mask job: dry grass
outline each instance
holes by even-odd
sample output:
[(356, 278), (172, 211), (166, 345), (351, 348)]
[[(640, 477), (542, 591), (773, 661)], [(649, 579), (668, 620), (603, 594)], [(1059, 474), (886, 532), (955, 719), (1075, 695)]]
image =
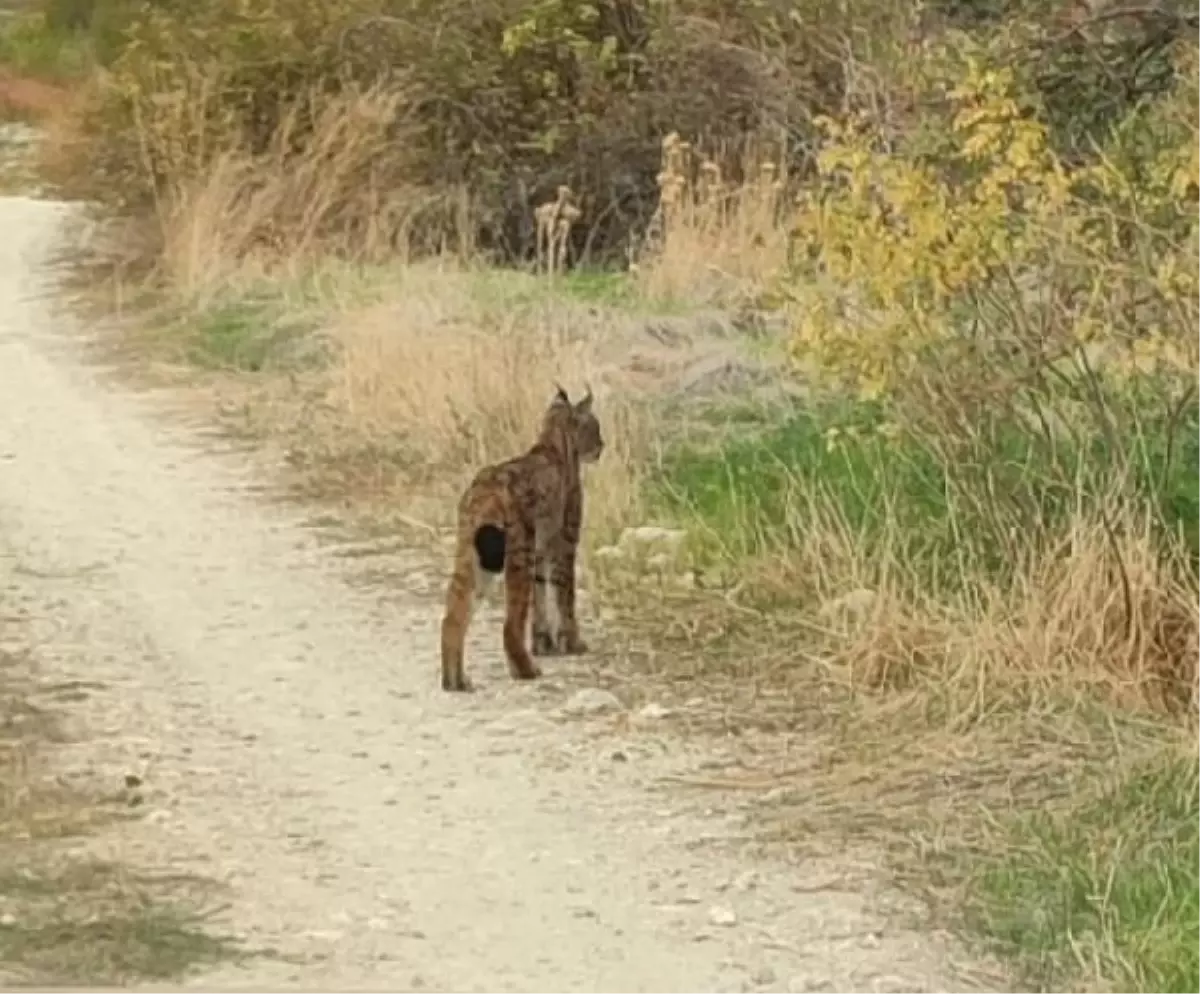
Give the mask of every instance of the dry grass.
[[(642, 292), (650, 298), (688, 301), (693, 304), (735, 306), (749, 301), (768, 287), (786, 263), (788, 243), (785, 204), (786, 176), (783, 167), (756, 142), (749, 143), (736, 157), (722, 154), (705, 155), (673, 133), (663, 139), (662, 166), (658, 179), (661, 200), (647, 244), (635, 260), (636, 282)], [(740, 179), (730, 180), (724, 174), (721, 163), (733, 160)]]
[[(735, 633), (737, 641), (753, 643), (746, 672), (739, 675), (790, 701), (802, 700), (817, 683), (851, 696), (866, 695), (883, 716), (893, 716), (899, 729), (917, 724), (964, 730), (980, 720), (1037, 702), (1086, 699), (1149, 715), (1167, 715), (1193, 726), (1198, 716), (1197, 659), (1200, 654), (1200, 597), (1184, 562), (1163, 554), (1161, 536), (1145, 511), (1114, 499), (1108, 505), (1078, 511), (1064, 523), (1055, 541), (1039, 549), (1015, 540), (1009, 555), (1015, 567), (998, 577), (973, 559), (969, 547), (935, 586), (905, 553), (909, 546), (893, 521), (883, 535), (864, 536), (847, 521), (843, 508), (818, 490), (789, 499), (787, 518), (750, 543), (725, 528), (719, 553), (703, 553), (709, 565), (701, 572), (723, 592), (692, 602), (693, 631), (701, 645), (716, 641), (716, 632)], [(697, 535), (714, 526), (696, 520), (691, 527)]]
[[(330, 96), (314, 95), (306, 107), (289, 112), (261, 152), (247, 151), (240, 133), (213, 131), (213, 107), (222, 100), (219, 80), (196, 80), (187, 91), (152, 103), (153, 116), (138, 118), (133, 136), (145, 174), (162, 177), (150, 209), (138, 207), (118, 226), (120, 232), (95, 260), (126, 281), (148, 281), (176, 301), (203, 309), (217, 295), (249, 282), (297, 276), (332, 255), (365, 262), (396, 258), (398, 251), (423, 242), (415, 234), (432, 212), (453, 216), (467, 206), (452, 196), (434, 197), (385, 178), (381, 162), (404, 144), (403, 108), (406, 95), (402, 89), (380, 85)], [(48, 125), (41, 151), (41, 171), (70, 195), (89, 155), (87, 121), (103, 79), (95, 79)], [(458, 244), (470, 251), (470, 239), (464, 226)]]
[[(843, 597), (858, 615), (847, 628), (829, 630), (828, 655), (850, 687), (917, 697), (906, 704), (942, 699), (949, 726), (968, 724), (991, 712), (1011, 709), (1013, 701), (1082, 695), (1123, 707), (1175, 715), (1194, 722), (1197, 710), (1196, 682), (1200, 612), (1195, 588), (1184, 581), (1187, 571), (1164, 557), (1147, 516), (1126, 508), (1109, 517), (1102, 511), (1082, 512), (1067, 523), (1055, 545), (1039, 551), (1012, 549), (1012, 554), (1021, 564), (1004, 583), (989, 579), (981, 568), (949, 581), (954, 592), (918, 588), (902, 562), (867, 562), (847, 543), (844, 529), (811, 537), (808, 548), (841, 548), (837, 560), (822, 556), (826, 583), (843, 592), (870, 590), (873, 595), (857, 606)], [(823, 601), (815, 618), (825, 624), (848, 613), (836, 599)], [(817, 565), (805, 557), (788, 569), (813, 570)], [(843, 563), (844, 574), (829, 569)]]
[(528, 449), (556, 382), (577, 394), (589, 383), (594, 387), (608, 443), (603, 460), (588, 471), (589, 519), (594, 530), (606, 534), (637, 511), (647, 429), (601, 355), (612, 339), (602, 319), (588, 320), (582, 309), (552, 298), (540, 305), (513, 310), (479, 301), (468, 272), (444, 267), (411, 269), (397, 295), (367, 310), (343, 315), (331, 329), (337, 349), (324, 398), (325, 429), (350, 445), (399, 446), (413, 465), (437, 477), (462, 483), (478, 467)]
[[(415, 198), (373, 184), (372, 167), (388, 144), (402, 139), (393, 126), (403, 94), (377, 87), (362, 93), (344, 94), (318, 104), (315, 120), (303, 121), (298, 114), (288, 115), (265, 153), (253, 156), (236, 147), (225, 149), (201, 170), (199, 164), (168, 163), (160, 166), (173, 180), (157, 205), (160, 276), (183, 299), (203, 304), (206, 295), (227, 288), (230, 282), (309, 267), (331, 252), (366, 260), (391, 254), (394, 247), (408, 244), (405, 228), (413, 221)], [(304, 155), (293, 154), (302, 129), (312, 129)]]

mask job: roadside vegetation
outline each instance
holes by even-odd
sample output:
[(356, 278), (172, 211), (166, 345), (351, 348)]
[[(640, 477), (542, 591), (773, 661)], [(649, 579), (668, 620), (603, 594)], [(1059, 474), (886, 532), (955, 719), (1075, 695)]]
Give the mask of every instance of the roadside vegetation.
[[(283, 453), (294, 488), (375, 529), (436, 540), (448, 520), (449, 497), (479, 463), (522, 449), (553, 382), (596, 385), (611, 445), (588, 481), (588, 588), (612, 624), (610, 672), (636, 694), (706, 702), (693, 730), (756, 736), (756, 763), (785, 800), (763, 807), (762, 833), (788, 846), (870, 844), (957, 930), (966, 925), (1036, 989), (1198, 990), (1197, 693), (1200, 617), (1196, 10), (1167, 0), (1139, 6), (999, 2), (730, 4), (498, 0), (484, 5), (402, 0), (205, 1), (45, 0), (11, 22), (0, 51), (14, 71), (68, 81), (72, 98), (45, 115), (38, 172), (64, 196), (87, 202), (92, 235), (75, 253), (71, 288), (85, 304), (126, 313), (121, 344), (219, 390), (225, 425)], [(650, 524), (684, 534), (640, 559), (631, 528)], [(805, 734), (804, 767), (762, 742)]]

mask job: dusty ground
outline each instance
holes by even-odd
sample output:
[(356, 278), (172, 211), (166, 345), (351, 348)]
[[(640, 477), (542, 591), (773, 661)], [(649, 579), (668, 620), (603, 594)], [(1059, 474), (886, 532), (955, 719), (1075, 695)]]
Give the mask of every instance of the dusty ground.
[(151, 399), (115, 391), (81, 358), (79, 337), (50, 312), (36, 268), (63, 207), (13, 197), (0, 205), (0, 525), (6, 592), (31, 607), (40, 655), (63, 675), (99, 686), (76, 715), (90, 736), (72, 749), (75, 771), (144, 778), (147, 816), (96, 841), (103, 854), (203, 874), (227, 885), (230, 905), (218, 925), (273, 953), (195, 977), (194, 988), (484, 991), (949, 990), (940, 942), (900, 929), (881, 914), (882, 894), (838, 889), (844, 866), (753, 864), (739, 845), (737, 817), (706, 815), (694, 798), (662, 786), (661, 777), (699, 762), (662, 732), (668, 717), (643, 728), (608, 714), (578, 717), (563, 712), (572, 691), (553, 673), (580, 663), (555, 662), (548, 680), (530, 688), (507, 681), (492, 618), (476, 623), (470, 658), (480, 693), (450, 697), (437, 690), (436, 612), (427, 577), (409, 590), (374, 590), (341, 582), (346, 570), (299, 521), (255, 498), (246, 464), (157, 416)]

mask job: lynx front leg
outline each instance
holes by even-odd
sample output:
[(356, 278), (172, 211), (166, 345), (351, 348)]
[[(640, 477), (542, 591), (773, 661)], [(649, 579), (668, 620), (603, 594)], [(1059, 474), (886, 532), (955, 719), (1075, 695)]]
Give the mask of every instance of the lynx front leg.
[(590, 649), (580, 636), (576, 610), (576, 596), (575, 573), (577, 553), (577, 543), (564, 536), (556, 545), (552, 563), (552, 584), (554, 588), (559, 625), (557, 644), (562, 653), (570, 655), (586, 654)]
[(506, 611), (503, 639), (509, 670), (514, 679), (529, 680), (539, 678), (541, 674), (526, 645), (526, 635), (531, 597), (533, 593), (534, 565), (533, 537), (529, 528), (513, 528), (511, 534), (505, 562)]
[(575, 570), (578, 546), (581, 534), (583, 511), (581, 482), (577, 477), (567, 491), (562, 522), (551, 547), (551, 574), (549, 578), (554, 591), (558, 628), (555, 648), (561, 653), (574, 655), (587, 653), (588, 647), (580, 637), (576, 611)]
[(551, 558), (539, 550), (535, 558), (534, 577), (534, 613), (532, 631), (532, 650), (534, 656), (544, 656), (553, 655), (557, 652), (558, 630), (555, 606), (550, 600), (551, 578)]

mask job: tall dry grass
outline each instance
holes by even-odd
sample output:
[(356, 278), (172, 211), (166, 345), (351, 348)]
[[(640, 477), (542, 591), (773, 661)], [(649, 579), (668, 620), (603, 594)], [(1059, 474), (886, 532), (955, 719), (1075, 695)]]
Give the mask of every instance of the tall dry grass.
[[(400, 86), (380, 84), (312, 97), (285, 114), (261, 151), (249, 149), (245, 135), (231, 123), (225, 132), (215, 128), (213, 107), (222, 104), (220, 81), (197, 80), (185, 94), (166, 94), (135, 116), (132, 136), (144, 173), (157, 178), (150, 212), (133, 211), (108, 222), (122, 229), (122, 246), (113, 249), (113, 264), (122, 263), (130, 279), (147, 280), (176, 300), (203, 307), (231, 287), (265, 279), (292, 280), (332, 256), (365, 264), (404, 257), (414, 245), (435, 252), (444, 246), (435, 241), (423, 244), (419, 233), (430, 211), (462, 220), (456, 248), (470, 252), (469, 207), (464, 195), (443, 192), (437, 196), (395, 181), (396, 147), (405, 144), (406, 91)], [(79, 172), (89, 148), (79, 118), (87, 115), (104, 80), (93, 80), (76, 101), (51, 123), (41, 150), (42, 170), (51, 178), (68, 180)]]
[(688, 610), (713, 616), (696, 630), (723, 631), (731, 625), (758, 650), (746, 652), (747, 667), (735, 674), (790, 702), (823, 700), (810, 692), (815, 685), (868, 699), (897, 722), (894, 731), (900, 739), (918, 726), (965, 730), (978, 721), (1030, 707), (1053, 709), (1079, 702), (1101, 702), (1131, 712), (1167, 717), (1193, 728), (1200, 716), (1200, 593), (1183, 547), (1164, 548), (1162, 526), (1149, 509), (1121, 494), (1077, 505), (1039, 541), (1014, 530), (1004, 551), (1002, 571), (968, 532), (950, 555), (935, 563), (913, 543), (913, 524), (890, 508), (881, 514), (882, 526), (865, 530), (823, 480), (792, 476), (780, 515), (767, 521), (750, 490), (727, 499), (734, 507), (719, 519), (706, 510), (686, 520), (725, 595), (697, 600)]
[(659, 203), (642, 248), (633, 255), (632, 266), (638, 288), (648, 297), (703, 306), (735, 306), (749, 301), (769, 287), (787, 262), (788, 236), (784, 206), (786, 190), (786, 164), (761, 141), (747, 140), (736, 154), (720, 151), (708, 154), (673, 132), (663, 139), (661, 169), (658, 175)]
[(518, 307), (479, 294), (478, 275), (455, 259), (410, 267), (384, 302), (342, 314), (330, 331), (337, 350), (323, 401), (339, 433), (384, 444), (390, 439), (402, 447), (408, 460), (438, 478), (461, 484), (482, 465), (516, 455), (532, 445), (542, 415), (559, 382), (575, 396), (592, 386), (607, 442), (604, 457), (587, 471), (589, 533), (606, 535), (638, 514), (649, 426), (622, 388), (619, 371), (606, 362), (602, 353), (615, 331), (601, 316), (553, 296)]
[(1067, 522), (1055, 544), (1043, 549), (1013, 549), (1018, 565), (1008, 583), (989, 582), (981, 569), (957, 580), (958, 594), (923, 592), (894, 580), (880, 585), (865, 624), (837, 639), (832, 658), (842, 665), (849, 684), (867, 689), (909, 692), (953, 702), (943, 717), (951, 726), (1010, 708), (1015, 700), (1069, 701), (1077, 696), (1135, 710), (1196, 719), (1200, 616), (1196, 588), (1183, 580), (1186, 572), (1163, 560), (1161, 546), (1145, 516), (1127, 507), (1118, 510), (1116, 523), (1101, 511), (1082, 511)]
[(340, 94), (317, 104), (315, 118), (302, 120), (298, 112), (287, 113), (263, 154), (250, 154), (232, 141), (205, 165), (180, 163), (160, 167), (169, 178), (157, 201), (156, 218), (162, 247), (158, 255), (162, 277), (186, 299), (195, 299), (247, 272), (288, 276), (330, 254), (363, 260), (389, 256), (408, 243), (404, 231), (413, 222), (422, 198), (414, 191), (385, 189), (376, 179), (373, 167), (392, 143), (403, 139), (394, 126), (404, 95), (380, 86), (365, 91)]

